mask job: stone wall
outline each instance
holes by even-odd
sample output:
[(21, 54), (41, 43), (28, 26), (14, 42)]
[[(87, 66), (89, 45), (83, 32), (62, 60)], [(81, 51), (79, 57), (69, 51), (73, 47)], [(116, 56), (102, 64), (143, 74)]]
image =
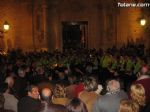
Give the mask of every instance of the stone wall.
[[(139, 17), (141, 17), (141, 8), (121, 8), (117, 7), (117, 2), (110, 0), (87, 0), (72, 0), (25, 0), (1, 0), (0, 5), (1, 9), (0, 10), (0, 27), (6, 19), (10, 25), (10, 29), (5, 35), (4, 41), (8, 45), (7, 49), (20, 48), (26, 51), (29, 50), (38, 50), (42, 49), (52, 51), (56, 49), (62, 50), (63, 45), (62, 42), (62, 22), (73, 21), (71, 22), (82, 21), (88, 21), (87, 30), (87, 40), (86, 40), (88, 48), (97, 48), (95, 49), (103, 48), (105, 49), (114, 45), (119, 47), (125, 44), (129, 41), (134, 41), (145, 40), (143, 33), (143, 29), (140, 25), (138, 21), (137, 21)], [(3, 44), (2, 38), (1, 41)]]

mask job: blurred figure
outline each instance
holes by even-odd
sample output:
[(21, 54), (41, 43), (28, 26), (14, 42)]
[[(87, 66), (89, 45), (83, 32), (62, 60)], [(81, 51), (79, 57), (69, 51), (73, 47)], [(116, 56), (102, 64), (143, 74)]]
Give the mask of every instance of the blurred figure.
[(3, 95), (3, 94), (0, 93), (0, 112), (13, 112), (15, 111), (9, 110), (4, 109), (4, 105), (5, 99)]
[(4, 107), (5, 109), (14, 110), (12, 111), (17, 112), (17, 106), (18, 100), (14, 95), (10, 94), (10, 90), (7, 83), (4, 83), (0, 85), (0, 92), (2, 92), (4, 96), (5, 100)]
[(68, 112), (65, 106), (57, 104), (53, 104), (51, 100), (52, 94), (51, 90), (48, 88), (44, 88), (41, 92), (41, 97), (42, 105), (39, 111), (36, 112)]
[(150, 112), (150, 106), (149, 102), (146, 102), (146, 97), (144, 87), (140, 84), (133, 84), (133, 86), (132, 84), (130, 89), (131, 91), (130, 92), (131, 98), (134, 102), (138, 104), (140, 108), (140, 112)]
[(69, 104), (67, 106), (68, 112), (88, 112), (86, 105), (78, 98), (74, 97), (76, 98), (73, 98)]
[(131, 99), (135, 102), (141, 106), (144, 106), (146, 102), (145, 90), (144, 89), (142, 85), (140, 84), (134, 84), (132, 85), (131, 86), (131, 90), (130, 88), (131, 92), (130, 90)]
[(76, 75), (69, 75), (68, 78), (70, 85), (66, 87), (66, 92), (67, 98), (71, 99), (75, 97), (76, 96), (75, 91), (76, 85), (77, 87), (76, 82), (77, 78)]
[(11, 90), (14, 85), (14, 78), (11, 76), (7, 76), (9, 77), (6, 77), (5, 81), (8, 85), (9, 89), (10, 88)]
[(138, 105), (134, 102), (131, 100), (121, 100), (119, 108), (119, 111), (117, 112), (139, 112), (139, 105)]
[(27, 92), (28, 90), (27, 96), (23, 98), (20, 100), (19, 99), (18, 108), (18, 112), (35, 112), (39, 110), (41, 103), (39, 99), (39, 94), (38, 87), (34, 85), (31, 85), (27, 87)]
[(15, 86), (13, 86), (16, 93), (20, 100), (23, 96), (24, 98), (26, 94), (24, 93), (26, 92), (24, 88), (28, 87), (27, 86), (26, 73), (26, 67), (25, 66), (21, 66), (18, 70), (18, 74), (15, 80), (14, 85)]
[(60, 84), (56, 84), (54, 88), (53, 93), (52, 103), (56, 104), (60, 104), (65, 106), (66, 105), (71, 101), (66, 97), (66, 90), (64, 86), (65, 85)]
[(123, 91), (120, 89), (120, 85), (119, 81), (115, 80), (116, 79), (112, 79), (108, 81), (107, 82), (107, 93), (104, 95), (99, 97), (99, 99), (95, 102), (93, 110), (93, 112), (117, 112), (119, 108), (119, 104), (122, 99), (127, 99), (127, 94)]
[(150, 102), (150, 86), (149, 88), (150, 82), (150, 76), (148, 75), (149, 69), (150, 68), (146, 65), (142, 67), (140, 71), (137, 75), (138, 78), (137, 79), (133, 84), (142, 84), (143, 88), (144, 86), (146, 97), (146, 101), (149, 102)]
[(8, 85), (10, 95), (11, 94), (12, 94), (17, 98), (19, 98), (14, 88), (14, 86), (15, 80), (13, 76), (7, 76), (5, 80), (5, 83), (9, 84)]
[(88, 111), (88, 112), (92, 112), (93, 107), (94, 103), (98, 97), (100, 95), (95, 92), (98, 88), (98, 85), (96, 79), (93, 77), (87, 77), (84, 81), (84, 88), (86, 89), (79, 94), (79, 98), (86, 104)]

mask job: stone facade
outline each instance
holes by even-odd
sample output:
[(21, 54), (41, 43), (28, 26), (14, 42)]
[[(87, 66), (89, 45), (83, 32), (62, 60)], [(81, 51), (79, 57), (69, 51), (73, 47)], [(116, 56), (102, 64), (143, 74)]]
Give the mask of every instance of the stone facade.
[(62, 50), (63, 46), (62, 37), (62, 23), (70, 21), (71, 22), (85, 21), (89, 24), (86, 25), (86, 47), (91, 48), (97, 48), (95, 49), (103, 48), (105, 49), (114, 45), (119, 47), (125, 44), (129, 41), (147, 41), (143, 32), (143, 27), (140, 26), (138, 20), (141, 16), (141, 8), (122, 8), (118, 7), (117, 1), (107, 0), (103, 1), (103, 0), (88, 0), (1, 0), (0, 5), (1, 9), (0, 10), (0, 27), (6, 19), (10, 25), (10, 29), (5, 35), (3, 39), (1, 39), (1, 43), (5, 43), (5, 45), (0, 44), (1, 49), (4, 46), (5, 50), (20, 48), (25, 51), (34, 50), (38, 50), (42, 49), (52, 51), (56, 49)]

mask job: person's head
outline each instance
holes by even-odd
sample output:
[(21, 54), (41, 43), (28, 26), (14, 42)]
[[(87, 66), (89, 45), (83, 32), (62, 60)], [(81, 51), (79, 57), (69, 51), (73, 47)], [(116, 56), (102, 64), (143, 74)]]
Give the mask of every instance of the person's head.
[(2, 93), (0, 93), (0, 109), (3, 109), (4, 107), (5, 98), (4, 97)]
[(61, 80), (65, 78), (65, 76), (64, 72), (58, 72), (58, 76), (60, 80), (61, 78)]
[(28, 96), (34, 99), (39, 99), (39, 91), (37, 86), (33, 85), (29, 85), (27, 88)]
[(119, 81), (115, 79), (110, 79), (112, 80), (108, 80), (107, 83), (107, 91), (110, 92), (114, 92), (120, 90), (120, 82)]
[(131, 100), (129, 100), (123, 99), (125, 100), (121, 100), (119, 108), (119, 112), (139, 112), (139, 105)]
[(75, 97), (70, 101), (70, 102), (67, 107), (68, 111), (69, 112), (87, 112), (87, 107), (86, 106), (79, 98)]
[(148, 75), (149, 69), (150, 68), (146, 65), (145, 65), (143, 66), (142, 66), (140, 71), (139, 74), (140, 75)]
[(75, 84), (77, 77), (74, 75), (69, 75), (68, 78), (70, 84)]
[(24, 76), (25, 78), (26, 72), (26, 66), (21, 66), (18, 70), (18, 76), (23, 78)]
[(50, 89), (48, 88), (43, 88), (41, 92), (41, 100), (44, 101), (48, 103), (51, 101), (51, 95), (52, 93)]
[(90, 92), (91, 91), (96, 91), (98, 89), (98, 85), (96, 79), (93, 77), (87, 77), (84, 81), (85, 90)]
[(145, 105), (146, 100), (145, 91), (144, 87), (140, 84), (133, 84), (132, 86), (131, 84), (130, 91), (131, 99), (136, 102), (141, 106)]
[(36, 70), (39, 75), (43, 75), (45, 72), (43, 66), (37, 66)]
[(9, 77), (6, 77), (5, 81), (8, 85), (11, 89), (12, 88), (14, 84), (14, 78), (11, 76), (7, 76)]
[(65, 85), (57, 84), (56, 84), (54, 88), (53, 94), (55, 98), (62, 98), (66, 97), (66, 90), (64, 86)]

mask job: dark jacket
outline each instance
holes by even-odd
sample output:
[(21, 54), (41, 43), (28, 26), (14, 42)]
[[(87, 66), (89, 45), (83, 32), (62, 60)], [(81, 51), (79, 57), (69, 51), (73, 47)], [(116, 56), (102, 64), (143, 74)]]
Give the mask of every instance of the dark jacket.
[(27, 96), (23, 98), (18, 102), (18, 112), (37, 112), (39, 109), (41, 104), (40, 100), (37, 100), (32, 98), (28, 96)]

